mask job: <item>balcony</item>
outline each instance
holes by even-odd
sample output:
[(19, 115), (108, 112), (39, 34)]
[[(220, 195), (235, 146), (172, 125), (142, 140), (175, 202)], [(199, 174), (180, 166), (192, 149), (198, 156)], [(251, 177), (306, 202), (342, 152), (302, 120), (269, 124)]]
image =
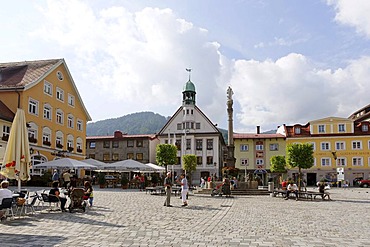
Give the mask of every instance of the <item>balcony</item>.
[(51, 145), (50, 141), (43, 141), (43, 145), (48, 146), (50, 147)]

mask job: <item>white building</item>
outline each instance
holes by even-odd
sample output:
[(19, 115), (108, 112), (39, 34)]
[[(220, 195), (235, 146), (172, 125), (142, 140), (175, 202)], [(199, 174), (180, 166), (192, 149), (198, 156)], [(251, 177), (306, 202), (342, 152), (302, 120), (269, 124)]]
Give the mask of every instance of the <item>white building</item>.
[(197, 158), (197, 170), (192, 175), (193, 184), (197, 184), (200, 179), (200, 176), (205, 177), (215, 175), (219, 178), (221, 173), (221, 169), (223, 166), (223, 149), (226, 145), (221, 132), (218, 129), (202, 111), (195, 104), (196, 100), (195, 99), (196, 93), (194, 84), (191, 82), (189, 76), (189, 80), (184, 86), (182, 94), (183, 94), (183, 103), (175, 113), (168, 121), (158, 134), (159, 139), (161, 144), (173, 144), (177, 146), (178, 150), (177, 156), (179, 161), (174, 165), (167, 168), (173, 170), (175, 175), (179, 175), (183, 172), (182, 165), (182, 156), (186, 154), (194, 154)]

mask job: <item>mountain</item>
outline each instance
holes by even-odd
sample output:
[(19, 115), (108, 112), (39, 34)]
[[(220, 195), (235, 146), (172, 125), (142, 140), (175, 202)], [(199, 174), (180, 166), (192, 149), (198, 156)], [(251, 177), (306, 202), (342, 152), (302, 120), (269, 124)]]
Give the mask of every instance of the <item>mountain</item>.
[(131, 134), (151, 134), (158, 133), (160, 129), (164, 126), (168, 119), (168, 118), (152, 112), (142, 112), (138, 113), (134, 113), (117, 118), (103, 120), (87, 124), (86, 132), (87, 136), (100, 136), (113, 135), (115, 130), (119, 130), (124, 133)]

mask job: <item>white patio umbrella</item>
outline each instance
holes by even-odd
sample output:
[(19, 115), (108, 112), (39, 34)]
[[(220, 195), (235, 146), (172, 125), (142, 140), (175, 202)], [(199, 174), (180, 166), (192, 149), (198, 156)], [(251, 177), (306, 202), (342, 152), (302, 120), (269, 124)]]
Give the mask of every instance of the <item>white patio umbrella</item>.
[(97, 166), (85, 163), (74, 159), (68, 158), (60, 158), (62, 159), (58, 159), (42, 163), (32, 166), (35, 168), (49, 168), (68, 169), (93, 169), (97, 168)]
[(21, 181), (30, 180), (30, 171), (31, 159), (29, 147), (28, 134), (27, 126), (26, 121), (25, 114), (23, 109), (17, 109), (15, 117), (12, 124), (1, 168), (1, 174), (6, 177), (10, 179), (14, 179), (18, 180), (18, 190), (21, 191)]
[(146, 163), (146, 165), (151, 167), (156, 171), (165, 171), (165, 168), (161, 166), (156, 165), (152, 163)]
[(95, 159), (89, 158), (90, 159), (80, 160), (81, 162), (96, 166), (99, 169), (101, 169), (107, 164), (105, 163)]
[(114, 163), (108, 164), (104, 166), (104, 169), (108, 170), (123, 171), (153, 171), (153, 168), (147, 165), (137, 161), (131, 159), (127, 160), (119, 161)]

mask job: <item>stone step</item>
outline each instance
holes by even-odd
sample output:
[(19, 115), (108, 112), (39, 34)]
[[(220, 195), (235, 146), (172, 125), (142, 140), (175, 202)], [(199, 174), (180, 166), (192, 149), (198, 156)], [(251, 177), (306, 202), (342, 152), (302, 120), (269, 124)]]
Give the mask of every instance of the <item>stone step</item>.
[[(234, 195), (270, 195), (270, 192), (266, 189), (234, 189), (236, 190), (231, 190), (231, 194)], [(212, 190), (213, 189), (204, 189), (200, 190), (194, 190), (194, 194), (211, 194)]]

